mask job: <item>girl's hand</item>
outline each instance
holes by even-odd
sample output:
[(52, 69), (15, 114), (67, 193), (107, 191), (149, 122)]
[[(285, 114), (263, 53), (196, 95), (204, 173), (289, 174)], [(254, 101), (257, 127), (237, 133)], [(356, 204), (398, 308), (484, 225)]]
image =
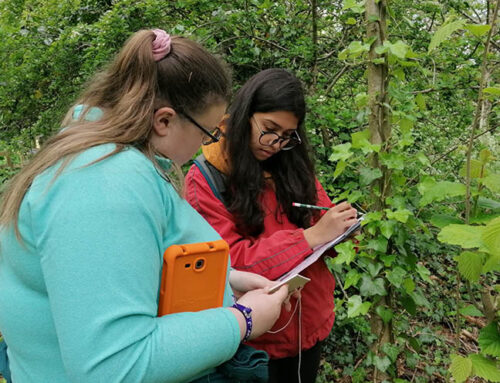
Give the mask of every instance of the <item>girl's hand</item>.
[[(252, 315), (253, 327), (250, 339), (254, 339), (263, 334), (271, 328), (279, 317), (281, 311), (281, 307), (288, 294), (288, 287), (285, 285), (278, 290), (270, 295), (268, 292), (269, 288), (253, 290), (245, 293), (237, 302), (252, 309)], [(236, 317), (240, 326), (240, 334), (242, 340), (246, 330), (246, 323), (240, 311), (234, 308), (227, 308), (232, 311)]]
[(247, 272), (240, 271), (232, 269), (229, 278), (229, 282), (233, 290), (234, 295), (238, 298), (242, 296), (246, 292), (257, 289), (263, 289), (267, 287), (270, 287), (277, 283), (266, 278), (258, 274)]
[(304, 231), (304, 236), (306, 240), (311, 248), (321, 245), (341, 235), (352, 225), (356, 223), (357, 219), (357, 210), (353, 208), (348, 202), (342, 202), (329, 210), (323, 215), (315, 225), (305, 230)]

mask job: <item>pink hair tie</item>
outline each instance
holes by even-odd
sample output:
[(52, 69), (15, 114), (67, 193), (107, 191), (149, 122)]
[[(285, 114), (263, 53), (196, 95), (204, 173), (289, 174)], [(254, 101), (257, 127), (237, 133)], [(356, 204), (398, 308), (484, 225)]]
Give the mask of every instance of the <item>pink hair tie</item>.
[(152, 49), (153, 57), (155, 61), (159, 61), (165, 57), (170, 52), (171, 48), (171, 40), (170, 35), (163, 30), (159, 29), (154, 29), (152, 30), (156, 37), (152, 43)]

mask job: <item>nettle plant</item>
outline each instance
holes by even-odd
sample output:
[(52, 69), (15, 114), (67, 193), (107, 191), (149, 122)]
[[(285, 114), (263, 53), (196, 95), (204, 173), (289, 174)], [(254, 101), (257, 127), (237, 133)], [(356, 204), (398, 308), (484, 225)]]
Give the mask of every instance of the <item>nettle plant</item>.
[[(437, 237), (441, 242), (459, 247), (458, 253), (455, 257), (459, 273), (465, 281), (472, 303), (461, 307), (458, 312), (463, 315), (485, 317), (488, 324), (480, 330), (478, 341), (481, 352), (465, 356), (451, 355), (450, 371), (457, 382), (463, 382), (470, 376), (475, 375), (494, 382), (500, 381), (500, 334), (499, 330), (500, 312), (500, 285), (491, 283), (500, 271), (500, 202), (492, 197), (500, 193), (500, 174), (496, 174), (488, 169), (494, 167), (494, 158), (489, 150), (483, 148), (478, 159), (471, 160), (469, 178), (471, 185), (472, 210), (469, 218), (461, 212), (454, 216), (444, 216), (434, 217), (434, 224), (442, 227)], [(437, 182), (431, 179), (426, 179), (418, 186), (426, 201), (435, 200), (445, 200), (451, 196), (466, 196), (466, 184), (447, 182)], [(460, 173), (467, 183), (465, 164)], [(479, 291), (480, 299), (476, 300), (473, 291)]]

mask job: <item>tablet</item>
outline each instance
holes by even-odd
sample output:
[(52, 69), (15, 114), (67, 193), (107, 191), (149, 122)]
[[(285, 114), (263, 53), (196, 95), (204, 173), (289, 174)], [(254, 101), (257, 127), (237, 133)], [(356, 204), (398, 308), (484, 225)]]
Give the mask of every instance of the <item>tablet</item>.
[(228, 262), (229, 246), (223, 239), (218, 241), (176, 245), (170, 246), (164, 253), (158, 312), (158, 316), (181, 312), (194, 312), (217, 307), (222, 307), (223, 302)]

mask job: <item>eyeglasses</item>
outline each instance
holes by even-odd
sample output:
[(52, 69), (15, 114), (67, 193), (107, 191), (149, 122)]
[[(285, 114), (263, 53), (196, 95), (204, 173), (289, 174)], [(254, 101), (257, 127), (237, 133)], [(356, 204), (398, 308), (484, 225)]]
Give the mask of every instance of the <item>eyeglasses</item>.
[(300, 144), (301, 144), (301, 139), (296, 129), (289, 137), (283, 137), (274, 132), (266, 132), (262, 130), (256, 118), (254, 116), (253, 118), (260, 132), (259, 141), (261, 145), (268, 146), (272, 146), (278, 143), (281, 150), (289, 150)]
[(199, 123), (186, 113), (182, 113), (185, 117), (205, 134), (205, 135), (202, 140), (202, 144), (204, 145), (208, 145), (219, 141), (221, 136), (222, 136), (222, 132), (219, 127), (214, 128), (211, 132), (206, 129), (207, 128), (202, 127)]

